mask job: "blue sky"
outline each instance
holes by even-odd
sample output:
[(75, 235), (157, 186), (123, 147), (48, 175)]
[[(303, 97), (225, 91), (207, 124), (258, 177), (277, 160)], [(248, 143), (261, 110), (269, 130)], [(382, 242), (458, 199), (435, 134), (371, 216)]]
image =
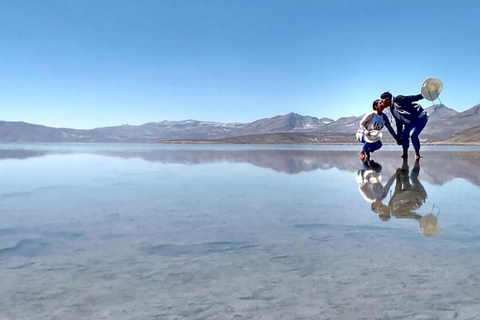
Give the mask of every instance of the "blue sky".
[[(480, 103), (480, 39), (480, 1), (385, 0), (381, 1), (304, 0), (278, 1), (180, 0), (74, 0), (7, 0), (0, 2), (0, 120), (22, 121), (56, 127), (90, 128), (126, 124), (137, 125), (152, 121), (193, 119), (223, 122), (248, 122), (289, 112), (336, 119), (343, 116), (360, 115), (369, 110), (372, 102), (383, 91), (406, 95), (419, 93), (422, 82), (429, 77), (437, 77), (445, 83), (440, 99), (447, 106), (462, 112)], [(432, 104), (424, 99), (424, 107)]]

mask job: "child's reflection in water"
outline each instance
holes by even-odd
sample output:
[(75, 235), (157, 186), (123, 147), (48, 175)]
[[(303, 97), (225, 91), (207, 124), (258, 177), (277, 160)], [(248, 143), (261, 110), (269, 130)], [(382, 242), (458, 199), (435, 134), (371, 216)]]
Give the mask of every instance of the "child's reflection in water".
[[(372, 168), (366, 168), (357, 172), (357, 180), (359, 183), (359, 190), (366, 201), (370, 202), (372, 211), (378, 214), (381, 220), (386, 221), (392, 217), (418, 220), (420, 231), (426, 236), (436, 236), (440, 230), (437, 219), (432, 213), (424, 216), (417, 213), (417, 210), (426, 202), (427, 194), (425, 189), (418, 178), (420, 170), (419, 160), (417, 159), (410, 174), (407, 159), (403, 159), (402, 167), (397, 169), (395, 173), (383, 187), (380, 174), (381, 166), (377, 164)], [(394, 182), (395, 182), (395, 187), (387, 206), (382, 202), (387, 196)]]

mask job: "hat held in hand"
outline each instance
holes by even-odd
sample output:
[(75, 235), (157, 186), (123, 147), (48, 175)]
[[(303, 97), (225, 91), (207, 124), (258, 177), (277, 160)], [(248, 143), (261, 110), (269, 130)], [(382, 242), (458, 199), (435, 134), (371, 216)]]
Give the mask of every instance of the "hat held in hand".
[(443, 84), (441, 80), (434, 78), (427, 78), (422, 85), (421, 89), (421, 93), (425, 99), (430, 100), (428, 101), (433, 101), (438, 98), (443, 88)]

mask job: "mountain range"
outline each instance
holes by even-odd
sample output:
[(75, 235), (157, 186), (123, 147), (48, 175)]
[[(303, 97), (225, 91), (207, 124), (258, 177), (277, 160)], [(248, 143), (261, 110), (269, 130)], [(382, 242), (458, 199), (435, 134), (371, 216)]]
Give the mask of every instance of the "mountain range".
[[(161, 142), (165, 143), (200, 142), (209, 143), (214, 142), (223, 143), (355, 143), (355, 133), (362, 116), (341, 117), (337, 120), (300, 115), (295, 113), (290, 113), (247, 123), (223, 123), (192, 120), (151, 122), (136, 126), (132, 125), (126, 125), (98, 128), (86, 130), (65, 128), (55, 128), (21, 122), (0, 121), (0, 142), (6, 143), (27, 142), (80, 142), (117, 143), (150, 143)], [(431, 105), (426, 110), (429, 115), (429, 121), (420, 138), (426, 142), (463, 143), (480, 143), (480, 104), (460, 113), (443, 105)], [(385, 142), (392, 142), (391, 136), (387, 132), (384, 136)], [(387, 109), (387, 115), (393, 120)]]

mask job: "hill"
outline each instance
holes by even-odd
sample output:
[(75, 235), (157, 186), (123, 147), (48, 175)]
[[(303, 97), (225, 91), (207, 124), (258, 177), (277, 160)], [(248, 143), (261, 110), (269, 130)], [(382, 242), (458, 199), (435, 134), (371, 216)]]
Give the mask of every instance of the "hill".
[[(362, 116), (343, 117), (336, 120), (300, 115), (296, 113), (289, 113), (246, 123), (223, 123), (193, 120), (151, 122), (136, 126), (132, 125), (124, 125), (84, 130), (65, 128), (55, 128), (21, 122), (14, 122), (0, 121), (0, 142), (4, 143), (31, 142), (84, 142), (121, 143), (152, 143), (156, 142), (175, 143), (190, 141), (190, 143), (340, 143), (350, 143), (355, 142), (355, 133)], [(437, 105), (426, 108), (429, 115), (429, 121), (421, 135), (422, 140), (430, 143), (444, 141), (464, 141), (474, 143), (480, 143), (473, 132), (467, 130), (477, 126), (480, 122), (480, 104), (460, 113), (443, 105)], [(386, 131), (383, 138), (386, 143), (394, 142)], [(386, 113), (394, 123), (393, 119), (387, 109)]]
[(480, 144), (480, 125), (464, 130), (456, 134), (452, 137), (442, 142), (452, 144)]

